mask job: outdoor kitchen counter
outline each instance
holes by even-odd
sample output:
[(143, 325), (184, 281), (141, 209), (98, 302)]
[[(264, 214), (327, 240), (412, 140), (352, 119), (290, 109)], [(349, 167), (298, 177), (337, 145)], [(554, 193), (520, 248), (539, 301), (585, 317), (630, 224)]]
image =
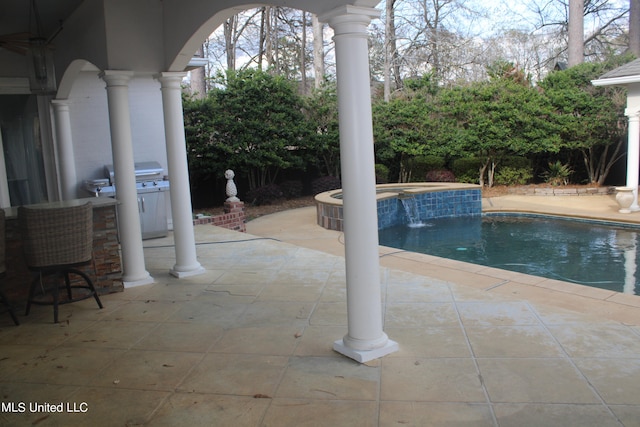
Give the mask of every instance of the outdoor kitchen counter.
[[(116, 208), (118, 201), (112, 198), (101, 198), (94, 197), (65, 201), (36, 204), (28, 206), (43, 209), (75, 206), (90, 202), (93, 207), (93, 259), (95, 263), (95, 272), (93, 263), (82, 268), (93, 280), (99, 294), (104, 294), (123, 291), (122, 272), (117, 226)], [(33, 276), (26, 266), (22, 251), (21, 237), (17, 219), (18, 207), (4, 208), (6, 219), (6, 259), (7, 271), (2, 286), (12, 304), (19, 310), (25, 306), (29, 287)]]
[[(76, 199), (64, 201), (51, 202), (27, 205), (30, 208), (39, 208), (43, 209), (65, 207), (79, 206), (88, 202), (92, 204), (95, 210), (107, 206), (116, 206), (119, 202), (112, 198), (104, 198), (90, 197), (88, 198)], [(8, 208), (4, 208), (6, 220), (17, 219), (18, 211), (18, 207), (12, 207)]]

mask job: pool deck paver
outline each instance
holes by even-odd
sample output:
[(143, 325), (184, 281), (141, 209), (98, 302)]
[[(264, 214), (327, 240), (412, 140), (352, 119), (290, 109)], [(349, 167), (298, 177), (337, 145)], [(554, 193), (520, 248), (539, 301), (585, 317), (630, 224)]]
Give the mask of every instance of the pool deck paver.
[[(197, 252), (206, 274), (178, 280), (167, 273), (173, 264), (172, 237), (145, 241), (146, 266), (157, 282), (102, 297), (105, 308), (99, 311), (90, 300), (61, 307), (61, 324), (52, 324), (51, 307), (37, 307), (15, 328), (7, 315), (0, 317), (0, 393), (2, 402), (86, 404), (87, 412), (11, 412), (6, 405), (0, 414), (0, 425), (12, 426), (32, 425), (266, 426), (640, 426), (640, 297), (591, 289), (556, 281), (380, 247), (380, 266), (385, 332), (401, 346), (398, 352), (362, 365), (332, 351), (332, 343), (347, 332), (343, 234), (316, 226), (314, 207), (273, 214), (250, 222), (246, 234), (206, 225), (196, 226)], [(613, 196), (506, 196), (483, 200), (492, 209), (569, 214), (620, 220)], [(626, 221), (640, 222), (639, 213), (624, 215)]]

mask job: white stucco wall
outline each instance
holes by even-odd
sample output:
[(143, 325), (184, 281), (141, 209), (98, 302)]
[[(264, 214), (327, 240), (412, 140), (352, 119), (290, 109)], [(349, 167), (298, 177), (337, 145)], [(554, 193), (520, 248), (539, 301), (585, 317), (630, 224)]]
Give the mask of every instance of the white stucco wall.
[[(83, 72), (77, 78), (69, 95), (73, 143), (76, 162), (76, 169), (79, 182), (91, 178), (104, 178), (103, 165), (112, 163), (112, 156), (105, 84), (95, 72)], [(158, 161), (166, 171), (167, 165), (164, 135), (162, 103), (159, 83), (149, 75), (132, 79), (130, 83), (130, 104), (134, 161)]]
[[(97, 72), (81, 72), (75, 80), (69, 95), (72, 133), (76, 171), (78, 179), (78, 197), (86, 197), (87, 193), (82, 190), (81, 185), (84, 179), (104, 178), (104, 165), (113, 163), (112, 156), (105, 82), (99, 78)], [(167, 167), (162, 102), (159, 82), (147, 74), (146, 76), (135, 77), (131, 80), (129, 90), (134, 161), (158, 161), (167, 174)], [(165, 192), (168, 226), (172, 229), (172, 219), (169, 193)]]
[(69, 98), (73, 146), (75, 157), (75, 163), (78, 180), (102, 178), (102, 166), (106, 163), (112, 163), (112, 158), (105, 85), (103, 81), (99, 79), (97, 73), (80, 73), (74, 83)]

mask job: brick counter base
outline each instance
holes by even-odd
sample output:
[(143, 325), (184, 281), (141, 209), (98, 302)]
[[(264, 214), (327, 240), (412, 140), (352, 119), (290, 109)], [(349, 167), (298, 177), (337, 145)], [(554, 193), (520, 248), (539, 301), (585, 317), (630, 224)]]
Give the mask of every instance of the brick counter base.
[[(93, 212), (93, 263), (79, 268), (92, 279), (99, 295), (123, 291), (122, 272), (122, 267), (116, 219), (116, 207), (114, 206), (94, 207)], [(7, 247), (6, 256), (7, 270), (6, 275), (1, 285), (9, 300), (20, 313), (26, 303), (29, 287), (34, 276), (27, 268), (22, 249), (21, 235), (17, 219), (7, 219), (6, 224), (6, 239)]]
[(209, 224), (225, 228), (236, 231), (246, 232), (246, 221), (244, 207), (244, 203), (240, 201), (236, 202), (224, 202), (224, 214), (194, 219), (194, 225)]

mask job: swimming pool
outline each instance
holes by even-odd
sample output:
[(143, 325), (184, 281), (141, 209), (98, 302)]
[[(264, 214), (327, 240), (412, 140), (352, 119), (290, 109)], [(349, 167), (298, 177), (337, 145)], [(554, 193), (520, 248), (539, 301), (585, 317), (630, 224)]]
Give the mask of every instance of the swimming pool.
[(537, 215), (489, 214), (481, 217), (467, 217), (445, 218), (424, 221), (422, 227), (410, 227), (406, 225), (397, 225), (379, 230), (380, 245), (523, 273), (621, 292), (640, 295), (640, 228), (603, 222), (587, 221)]

